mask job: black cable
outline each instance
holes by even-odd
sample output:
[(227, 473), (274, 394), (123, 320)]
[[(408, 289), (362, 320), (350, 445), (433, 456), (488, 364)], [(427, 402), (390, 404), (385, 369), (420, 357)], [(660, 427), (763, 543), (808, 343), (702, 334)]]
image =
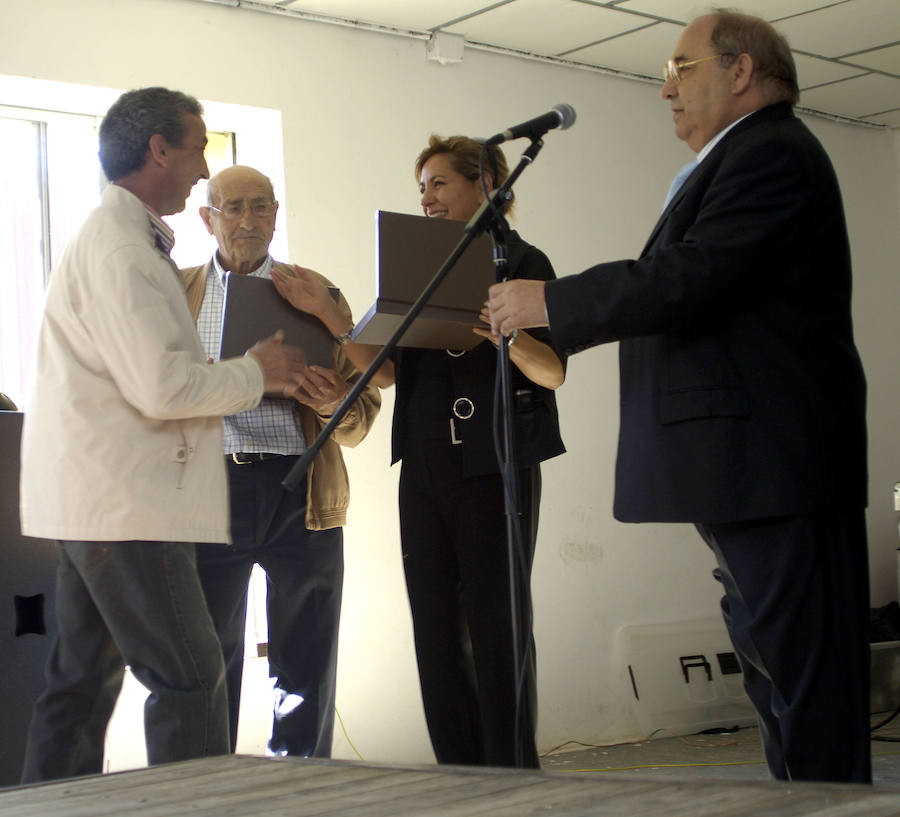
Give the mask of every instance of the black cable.
[(883, 727), (889, 723), (900, 714), (900, 706), (895, 711), (884, 720), (874, 726), (870, 726), (870, 731), (874, 732), (875, 731)]

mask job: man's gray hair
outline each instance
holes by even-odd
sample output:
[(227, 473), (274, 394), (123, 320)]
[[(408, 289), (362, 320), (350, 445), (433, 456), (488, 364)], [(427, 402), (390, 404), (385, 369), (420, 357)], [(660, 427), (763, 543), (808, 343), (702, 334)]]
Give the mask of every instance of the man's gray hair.
[(145, 163), (151, 136), (158, 133), (174, 146), (180, 146), (188, 129), (185, 114), (202, 115), (203, 109), (197, 99), (181, 92), (161, 87), (151, 87), (128, 91), (122, 94), (109, 110), (101, 123), (99, 131), (99, 157), (102, 168), (108, 180), (113, 182), (141, 168)]
[(754, 75), (767, 91), (771, 102), (787, 101), (794, 105), (799, 101), (799, 89), (795, 62), (786, 38), (770, 24), (761, 18), (724, 8), (715, 8), (712, 13), (717, 18), (709, 40), (719, 53), (737, 56), (745, 52), (753, 59)]

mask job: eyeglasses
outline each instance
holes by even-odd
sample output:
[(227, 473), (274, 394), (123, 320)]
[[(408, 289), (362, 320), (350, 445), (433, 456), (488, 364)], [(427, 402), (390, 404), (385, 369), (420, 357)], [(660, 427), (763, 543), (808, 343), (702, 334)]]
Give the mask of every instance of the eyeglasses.
[(235, 221), (241, 218), (248, 208), (253, 216), (261, 219), (271, 217), (275, 212), (278, 203), (274, 201), (255, 201), (248, 204), (241, 202), (232, 202), (227, 204), (221, 209), (208, 204), (209, 209), (218, 213), (227, 221)]
[(665, 81), (680, 82), (682, 78), (682, 72), (685, 68), (689, 68), (703, 62), (724, 57), (731, 57), (736, 55), (729, 53), (722, 53), (692, 60), (682, 61), (672, 58), (668, 60), (664, 67), (664, 77)]

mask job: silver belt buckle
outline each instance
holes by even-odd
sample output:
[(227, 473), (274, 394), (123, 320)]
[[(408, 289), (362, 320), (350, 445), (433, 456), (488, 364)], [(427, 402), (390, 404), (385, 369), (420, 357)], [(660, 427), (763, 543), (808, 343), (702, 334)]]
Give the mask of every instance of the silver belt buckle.
[(459, 419), (466, 420), (472, 417), (475, 412), (475, 407), (473, 401), (466, 397), (459, 397), (453, 402), (452, 407), (453, 414)]
[[(456, 418), (462, 420), (466, 420), (472, 417), (475, 412), (474, 402), (470, 398), (464, 397), (455, 399), (452, 405), (452, 411)], [(449, 419), (450, 425), (450, 440), (452, 445), (461, 445), (463, 440), (457, 437), (454, 416)]]

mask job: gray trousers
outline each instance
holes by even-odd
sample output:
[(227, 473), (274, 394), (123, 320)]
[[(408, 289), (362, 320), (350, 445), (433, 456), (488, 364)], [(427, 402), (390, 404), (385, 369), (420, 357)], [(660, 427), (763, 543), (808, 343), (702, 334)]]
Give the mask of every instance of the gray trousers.
[(36, 701), (29, 732), (22, 783), (101, 773), (106, 730), (120, 690), (126, 664), (149, 692), (143, 711), (148, 761), (151, 765), (229, 752), (224, 660), (197, 576), (194, 544), (188, 543), (128, 541), (124, 542), (60, 542), (57, 587), (58, 634), (51, 648), (46, 669), (46, 689)]

